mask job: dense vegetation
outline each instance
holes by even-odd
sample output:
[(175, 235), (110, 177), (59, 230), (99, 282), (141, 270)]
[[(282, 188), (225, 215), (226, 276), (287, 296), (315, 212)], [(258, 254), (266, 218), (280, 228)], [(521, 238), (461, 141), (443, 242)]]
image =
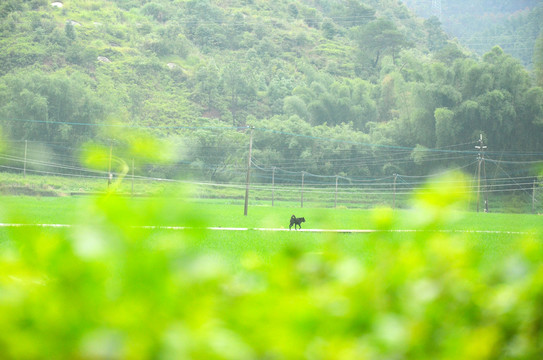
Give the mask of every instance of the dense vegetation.
[[(471, 150), (480, 133), (500, 160), (534, 160), (528, 155), (542, 152), (543, 90), (520, 63), (497, 46), (479, 59), (446, 36), (436, 18), (425, 20), (416, 18), (398, 1), (217, 1), (127, 0), (105, 1), (66, 1), (61, 8), (43, 0), (21, 1), (9, 0), (0, 5), (0, 118), (6, 137), (14, 141), (30, 140), (64, 144), (74, 150), (88, 140), (107, 143), (107, 139), (123, 137), (120, 125), (148, 129), (160, 137), (183, 137), (191, 149), (178, 157), (197, 166), (239, 166), (247, 150), (238, 146), (249, 142), (240, 129), (250, 124), (262, 130), (255, 133), (255, 150), (263, 166), (274, 166), (288, 159), (305, 159), (292, 170), (331, 174), (380, 176), (395, 173), (426, 174), (434, 168), (459, 165), (456, 160), (425, 161), (435, 148), (470, 143), (459, 150)], [(411, 149), (411, 157), (395, 162), (394, 153), (380, 150), (392, 148)], [(339, 160), (348, 152), (351, 158), (366, 159), (355, 166), (344, 167)], [(227, 126), (238, 130), (225, 135), (214, 128)], [(305, 137), (285, 137), (286, 132)], [(322, 142), (339, 138), (342, 142)]]
[[(529, 68), (533, 67), (534, 44), (542, 29), (543, 4), (538, 0), (519, 0), (503, 1), (481, 0), (476, 1), (460, 0), (455, 1), (449, 0), (432, 1), (416, 0), (405, 0), (406, 5), (416, 11), (416, 13), (426, 18), (437, 16), (442, 21), (445, 31), (458, 39), (464, 44), (481, 55), (488, 51), (494, 46), (499, 45), (507, 52), (522, 61), (520, 62)], [(441, 2), (441, 9), (437, 4)]]
[[(291, 209), (284, 208), (271, 215), (263, 208), (250, 218), (233, 215), (240, 207), (209, 206), (210, 214), (198, 206), (171, 198), (137, 200), (114, 196), (91, 199), (7, 199), (1, 205), (2, 222), (62, 221), (76, 226), (71, 228), (17, 227), (0, 229), (0, 358), (5, 359), (247, 359), (363, 359), (386, 358), (430, 359), (539, 359), (543, 350), (542, 311), (543, 291), (541, 234), (530, 226), (540, 223), (535, 215), (472, 214), (460, 222), (458, 208), (465, 199), (460, 181), (454, 186), (430, 186), (416, 197), (416, 212), (400, 214), (382, 210), (370, 213), (358, 211), (314, 210), (308, 219), (316, 226), (368, 227), (383, 231), (372, 234), (317, 234), (294, 232), (269, 233), (253, 231), (223, 232), (202, 230), (182, 231), (142, 228), (151, 225), (249, 225), (253, 227), (276, 227), (288, 219)], [(397, 219), (405, 217), (410, 227), (421, 232), (387, 232), (398, 227)], [(514, 230), (522, 233), (480, 234), (473, 230)], [(470, 231), (455, 233), (434, 230), (455, 229), (465, 224)]]

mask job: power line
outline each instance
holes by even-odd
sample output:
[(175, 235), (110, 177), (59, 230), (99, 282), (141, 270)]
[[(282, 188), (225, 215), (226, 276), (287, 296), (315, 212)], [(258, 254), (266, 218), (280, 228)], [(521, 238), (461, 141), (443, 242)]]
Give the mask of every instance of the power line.
[(16, 119), (3, 119), (4, 121), (25, 122), (47, 124), (59, 124), (77, 126), (102, 127), (126, 128), (141, 129), (215, 129), (232, 130), (247, 129), (247, 126), (196, 126), (178, 125), (168, 126), (146, 125), (124, 124), (89, 123), (64, 122), (45, 120)]
[[(23, 122), (73, 125), (77, 126), (106, 127), (110, 127), (142, 129), (167, 129), (206, 130), (247, 130), (248, 126), (187, 126), (183, 125), (169, 126), (136, 125), (130, 124), (111, 124), (89, 123), (59, 122), (51, 121), (16, 119), (3, 119), (6, 121), (12, 121)], [(254, 130), (281, 135), (285, 135), (316, 140), (320, 140), (335, 143), (361, 146), (370, 149), (385, 149), (402, 151), (412, 151), (416, 149), (415, 147), (380, 144), (333, 138), (288, 132), (279, 130), (255, 127)], [(446, 153), (469, 154), (477, 154), (477, 151), (467, 150), (453, 150), (442, 148), (425, 148), (424, 151), (430, 153)], [(525, 153), (510, 152), (505, 153), (511, 155), (524, 156)], [(528, 153), (526, 154), (541, 156), (543, 153)], [(491, 153), (503, 154), (506, 152), (488, 152)]]

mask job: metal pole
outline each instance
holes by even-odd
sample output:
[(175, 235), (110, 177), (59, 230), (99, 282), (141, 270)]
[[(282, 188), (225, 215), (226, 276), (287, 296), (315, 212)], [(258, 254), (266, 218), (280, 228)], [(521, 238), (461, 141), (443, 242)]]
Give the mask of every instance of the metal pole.
[[(479, 212), (480, 200), (480, 175), (481, 165), (484, 161), (484, 150), (486, 147), (483, 143), (483, 138), (481, 133), (478, 142), (479, 142), (479, 146), (474, 146), (479, 150), (478, 157), (478, 165), (477, 176), (478, 180), (477, 191), (477, 212)], [(487, 207), (487, 203), (486, 201), (485, 208), (486, 209)]]
[(24, 159), (24, 163), (23, 176), (25, 179), (26, 175), (26, 171), (27, 155), (27, 140), (25, 140), (25, 144)]
[(276, 167), (273, 167), (272, 170), (272, 208), (274, 205), (274, 187), (275, 181), (274, 183), (275, 171)]
[(249, 191), (250, 179), (251, 159), (252, 150), (253, 136), (253, 131), (254, 127), (250, 127), (251, 130), (250, 135), (249, 151), (248, 158), (247, 172), (246, 181), (245, 204), (244, 202), (244, 216), (247, 216), (248, 210), (248, 201)]

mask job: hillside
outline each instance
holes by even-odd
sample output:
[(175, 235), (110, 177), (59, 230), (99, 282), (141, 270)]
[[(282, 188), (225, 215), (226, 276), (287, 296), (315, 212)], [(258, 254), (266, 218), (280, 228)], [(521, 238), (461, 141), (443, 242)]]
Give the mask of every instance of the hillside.
[[(241, 166), (248, 140), (243, 132), (221, 133), (216, 128), (244, 129), (248, 124), (261, 129), (255, 136), (255, 151), (262, 167), (283, 166), (291, 159), (304, 160), (290, 166), (290, 170), (364, 176), (390, 175), (395, 172), (425, 174), (437, 168), (458, 166), (475, 156), (469, 152), (451, 159), (432, 149), (469, 144), (457, 150), (471, 150), (480, 133), (502, 160), (515, 155), (515, 161), (530, 161), (543, 150), (541, 142), (543, 119), (543, 92), (523, 66), (498, 47), (479, 59), (448, 38), (435, 19), (417, 19), (400, 1), (336, 1), (193, 0), (187, 1), (159, 0), (67, 1), (55, 3), (39, 0), (24, 1), (10, 0), (0, 4), (0, 120), (9, 145), (7, 150), (21, 153), (21, 140), (40, 141), (56, 152), (71, 153), (87, 140), (107, 144), (114, 137), (119, 144), (129, 138), (126, 126), (169, 138), (182, 136), (189, 150), (182, 151), (182, 161), (198, 168), (212, 180), (228, 180), (236, 176), (216, 170)], [(359, 162), (343, 162), (346, 151)]]
[(441, 3), (441, 7), (432, 5), (433, 2), (422, 0), (404, 0), (406, 5), (420, 16), (427, 18), (434, 16), (438, 16), (443, 25), (444, 30), (452, 37), (456, 38), (463, 44), (480, 55), (489, 51), (495, 46), (500, 46), (507, 52), (519, 60), (529, 69), (533, 68), (535, 42), (542, 30), (543, 8), (543, 3), (537, 0), (494, 1), (490, 0), (442, 0), (435, 3)]

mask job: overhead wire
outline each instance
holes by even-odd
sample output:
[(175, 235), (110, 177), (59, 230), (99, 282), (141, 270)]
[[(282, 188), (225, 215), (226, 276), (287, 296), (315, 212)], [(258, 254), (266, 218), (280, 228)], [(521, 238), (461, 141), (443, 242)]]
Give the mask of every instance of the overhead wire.
[[(259, 158), (258, 154), (251, 159), (252, 175), (257, 181), (250, 186), (255, 189), (299, 192), (302, 174), (304, 178), (304, 193), (337, 194), (345, 196), (356, 194), (363, 196), (391, 194), (394, 177), (398, 180), (396, 195), (408, 194), (414, 191), (424, 191), (427, 180), (440, 174), (422, 175), (398, 174), (374, 178), (348, 175), (316, 174), (301, 169), (309, 165), (315, 165), (315, 159), (293, 159), (275, 163)], [(242, 154), (247, 150), (247, 144), (238, 144), (201, 145), (198, 155), (186, 160), (176, 160), (160, 163), (141, 163), (139, 167), (162, 167), (185, 173), (206, 170), (227, 174), (231, 180), (223, 183), (215, 181), (178, 180), (158, 177), (137, 175), (133, 176), (134, 180), (184, 182), (200, 186), (225, 186), (242, 189), (245, 185), (242, 181), (236, 182), (235, 177), (242, 179), (247, 168), (241, 159), (239, 164), (224, 162), (222, 153), (232, 151)], [(104, 170), (94, 170), (79, 166), (80, 161), (68, 154), (77, 150), (72, 147), (64, 147), (70, 151), (63, 154), (53, 150), (46, 154), (31, 147), (24, 158), (15, 154), (22, 149), (8, 146), (9, 154), (0, 155), (0, 160), (30, 165), (26, 170), (31, 173), (59, 176), (71, 176), (83, 178), (105, 178), (108, 173)], [(330, 164), (354, 169), (360, 166), (371, 166), (388, 163), (400, 164), (410, 161), (413, 148), (389, 146), (379, 151), (352, 157), (341, 156), (342, 154), (353, 153), (353, 148), (329, 150), (339, 152), (339, 158), (322, 158), (317, 161)], [(532, 176), (512, 176), (499, 166), (508, 177), (490, 179), (484, 174), (487, 184), (481, 192), (485, 193), (512, 191), (513, 188), (525, 190), (531, 185)], [(473, 144), (473, 141), (461, 144), (454, 144), (438, 149), (428, 149), (428, 155), (423, 158), (424, 162), (449, 160), (456, 161), (471, 159), (476, 151), (449, 150)], [(328, 138), (310, 136), (315, 140), (341, 143), (351, 145), (360, 145), (355, 152), (376, 145)], [(495, 160), (488, 158), (489, 163), (515, 165), (539, 164), (543, 161), (521, 161)], [(453, 168), (450, 170), (462, 170), (474, 165), (477, 161), (471, 161)], [(1, 168), (10, 171), (23, 171), (21, 167), (2, 165)], [(508, 152), (510, 156), (525, 155), (536, 156), (540, 153)], [(41, 143), (62, 150), (62, 142)], [(190, 146), (180, 145), (178, 150), (184, 153), (190, 153)], [(480, 188), (472, 183), (465, 191), (473, 193)], [(276, 184), (269, 185), (272, 170), (276, 173)], [(301, 136), (281, 131), (281, 135)], [(22, 141), (12, 141), (11, 144), (22, 144)], [(233, 130), (232, 127), (213, 129)], [(45, 171), (46, 167), (59, 171)], [(247, 129), (247, 127), (236, 127), (235, 129)], [(221, 158), (221, 163), (212, 163)], [(212, 153), (219, 150), (219, 154)]]
[[(130, 128), (153, 129), (173, 129), (202, 130), (246, 130), (250, 128), (249, 126), (189, 126), (185, 125), (165, 126), (122, 124), (85, 123), (47, 121), (41, 120), (17, 119), (2, 119), (6, 121), (33, 122), (38, 123), (62, 124), (84, 126), (96, 126), (113, 127)], [(301, 134), (272, 129), (257, 127), (253, 127), (254, 130), (288, 136), (306, 138), (316, 140), (327, 141), (332, 143), (356, 145), (372, 149), (390, 149), (412, 151), (417, 148), (403, 146), (361, 142), (357, 141)], [(477, 154), (477, 150), (452, 150), (441, 148), (425, 148), (424, 151), (430, 153), (450, 153)], [(543, 156), (543, 152), (533, 152), (529, 153), (509, 151), (509, 152), (489, 151), (485, 153), (491, 154), (495, 153), (500, 154), (507, 154), (519, 156), (531, 155), (538, 156)]]

